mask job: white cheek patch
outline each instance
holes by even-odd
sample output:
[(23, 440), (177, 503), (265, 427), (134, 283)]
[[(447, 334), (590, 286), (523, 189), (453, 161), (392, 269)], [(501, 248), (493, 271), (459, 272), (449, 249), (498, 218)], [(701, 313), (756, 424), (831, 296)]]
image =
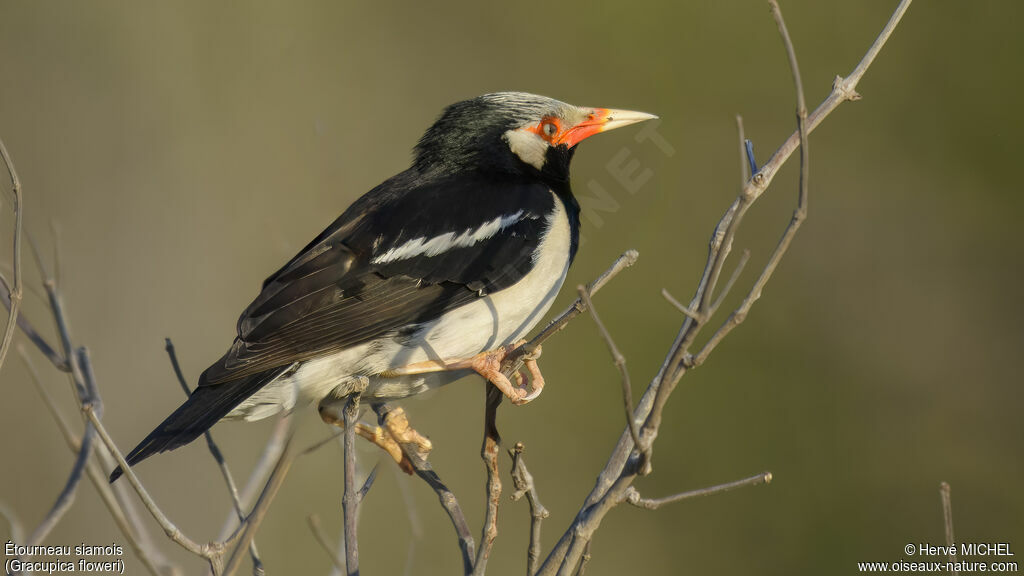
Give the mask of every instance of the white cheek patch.
[(523, 129), (513, 129), (505, 132), (504, 138), (508, 144), (511, 151), (524, 162), (534, 167), (539, 170), (542, 170), (545, 163), (546, 154), (549, 144), (536, 133)]
[(441, 254), (451, 249), (470, 246), (492, 237), (499, 232), (517, 222), (523, 217), (524, 211), (520, 210), (513, 214), (496, 218), (475, 229), (467, 229), (461, 233), (450, 232), (431, 238), (421, 237), (410, 240), (374, 258), (371, 262), (379, 264), (411, 258), (422, 255), (430, 257)]

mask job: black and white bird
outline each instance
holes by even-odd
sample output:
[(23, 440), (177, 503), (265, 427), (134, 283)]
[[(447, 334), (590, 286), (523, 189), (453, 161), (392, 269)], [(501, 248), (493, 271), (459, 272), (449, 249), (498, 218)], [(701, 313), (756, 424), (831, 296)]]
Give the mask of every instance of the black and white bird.
[[(580, 209), (569, 185), (569, 168), (577, 143), (592, 135), (656, 117), (646, 113), (574, 106), (545, 97), (515, 91), (483, 95), (448, 106), (416, 145), (412, 166), (367, 192), (290, 261), (264, 281), (260, 293), (238, 318), (236, 338), (227, 353), (200, 375), (198, 386), (188, 399), (143, 440), (126, 458), (130, 466), (152, 455), (186, 445), (222, 419), (257, 420), (314, 400), (323, 408), (357, 390), (370, 403), (403, 398), (446, 384), (476, 370), (516, 403), (525, 403), (539, 394), (543, 381), (535, 361), (527, 362), (532, 386), (514, 385), (499, 371), (502, 358), (543, 318), (558, 293), (578, 248)], [(123, 473), (120, 467), (111, 474), (111, 482)]]

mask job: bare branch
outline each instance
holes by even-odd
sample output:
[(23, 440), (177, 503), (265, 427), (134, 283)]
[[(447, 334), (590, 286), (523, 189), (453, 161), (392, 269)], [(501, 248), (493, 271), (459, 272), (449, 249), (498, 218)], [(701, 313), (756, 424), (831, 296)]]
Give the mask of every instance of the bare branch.
[(407, 451), (403, 447), (403, 451), (413, 464), (415, 473), (429, 485), (435, 492), (442, 506), (450, 518), (459, 540), (460, 551), (462, 552), (464, 573), (468, 575), (472, 573), (473, 569), (475, 544), (464, 515), (456, 497), (433, 470), (429, 462), (420, 458), (410, 457), (411, 450)]
[[(244, 514), (237, 486), (221, 450), (214, 440), (210, 430), (206, 430), (203, 434), (207, 444), (208, 450), (215, 461), (219, 469), (227, 487), (239, 522), (244, 521)], [(165, 338), (165, 350), (168, 356), (177, 380), (187, 398), (191, 392), (179, 363), (173, 343), (170, 338)], [(253, 562), (255, 573), (262, 573), (264, 568), (254, 539), (250, 545), (250, 555)]]
[(760, 474), (732, 482), (696, 490), (689, 491), (661, 498), (653, 499), (642, 498), (637, 490), (631, 486), (627, 488), (625, 502), (637, 507), (654, 510), (664, 505), (673, 503), (688, 499), (712, 495), (743, 487), (771, 483), (772, 475), (769, 471)]
[(13, 236), (13, 287), (10, 291), (10, 312), (0, 345), (0, 367), (2, 367), (14, 336), (14, 330), (18, 320), (23, 291), (21, 252), (22, 230), (23, 225), (22, 192), (21, 184), (12, 160), (4, 143), (0, 138), (0, 155), (6, 167), (12, 187), (12, 205), (15, 221)]
[(11, 540), (15, 542), (23, 542), (23, 528), (14, 511), (4, 503), (0, 501), (0, 518), (3, 518), (8, 525)]
[[(240, 565), (243, 555), (263, 521), (271, 503), (274, 499), (284, 480), (295, 458), (291, 449), (291, 434), (285, 440), (284, 448), (271, 473), (254, 507), (245, 520), (228, 540), (222, 544), (218, 543), (212, 543), (208, 546), (221, 550), (228, 548), (235, 544), (234, 550), (223, 569), (223, 575), (229, 576), (235, 572)], [(211, 559), (211, 564), (216, 574), (218, 557)]]
[[(243, 509), (248, 508), (250, 504), (259, 494), (277, 463), (283, 454), (291, 436), (291, 418), (287, 415), (278, 419), (258, 461), (241, 492), (240, 499)], [(218, 534), (218, 540), (226, 540), (239, 523), (233, 509), (227, 516)], [(305, 449), (304, 453), (308, 453), (313, 447)], [(336, 437), (336, 435), (327, 439), (328, 441)]]
[(677, 300), (667, 289), (662, 288), (661, 294), (670, 304), (689, 318), (699, 323), (703, 322), (702, 316)]
[(491, 549), (497, 536), (497, 514), (502, 488), (498, 465), (498, 456), (500, 437), (496, 425), (496, 418), (497, 410), (503, 400), (503, 396), (494, 385), (489, 382), (485, 388), (485, 404), (484, 437), (481, 449), (481, 457), (484, 462), (487, 476), (486, 487), (486, 508), (480, 547), (477, 551), (472, 574), (476, 576), (482, 576), (485, 572)]
[(349, 576), (355, 576), (359, 574), (359, 564), (357, 530), (359, 498), (355, 486), (356, 463), (355, 444), (355, 431), (359, 408), (359, 394), (352, 394), (347, 399), (343, 410), (344, 426), (344, 487), (343, 502), (345, 553), (345, 565)]
[(533, 478), (527, 468), (523, 458), (524, 446), (521, 442), (517, 442), (513, 450), (508, 451), (512, 461), (512, 467), (511, 474), (515, 491), (511, 496), (512, 501), (517, 501), (525, 495), (527, 499), (531, 516), (529, 545), (527, 551), (527, 576), (533, 576), (536, 572), (539, 560), (541, 541), (541, 522), (549, 516), (548, 510), (541, 504)]
[[(69, 372), (70, 368), (67, 362), (37, 331), (23, 314), (19, 314), (17, 318), (17, 325), (22, 331), (47, 359), (59, 370), (65, 372)], [(10, 297), (10, 287), (6, 279), (0, 274), (0, 300), (2, 300), (5, 307), (10, 311), (12, 305)]]
[(807, 215), (808, 177), (809, 170), (807, 114), (803, 88), (794, 48), (779, 7), (775, 0), (768, 1), (784, 44), (792, 73), (796, 90), (798, 134), (800, 145), (800, 175), (798, 201), (797, 206), (788, 225), (759, 277), (739, 307), (734, 311), (692, 361), (692, 366), (700, 366), (726, 335), (744, 321), (751, 307), (760, 297), (763, 289), (774, 273)]
[[(944, 528), (946, 544), (950, 551), (949, 556), (949, 561), (955, 565), (957, 561), (956, 557), (951, 500), (951, 486), (946, 482), (940, 482), (940, 495), (942, 503), (944, 523)], [(951, 572), (955, 576), (960, 572), (954, 568)]]
[[(26, 546), (33, 546), (42, 542), (70, 508), (74, 501), (76, 492), (93, 452), (95, 437), (95, 428), (87, 422), (73, 466), (65, 485), (48, 513), (33, 531), (26, 542)], [(102, 406), (95, 390), (95, 382), (88, 351), (84, 348), (80, 348), (78, 356), (78, 360), (86, 379), (88, 397), (82, 399), (83, 403), (94, 405), (97, 412), (102, 412)]]
[(107, 476), (98, 465), (97, 460), (93, 459), (86, 468), (91, 483), (96, 490), (118, 528), (127, 540), (130, 547), (149, 573), (155, 576), (181, 575), (179, 567), (168, 562), (166, 558), (154, 547), (147, 531), (132, 523), (132, 517), (123, 510), (113, 490), (107, 480)]
[[(86, 471), (92, 484), (97, 491), (119, 529), (128, 541), (129, 545), (151, 574), (159, 576), (168, 572), (178, 573), (177, 568), (171, 565), (153, 547), (144, 528), (132, 524), (130, 517), (122, 507), (107, 480), (106, 476), (100, 469), (95, 458), (88, 462)], [(79, 452), (80, 441), (72, 431), (70, 426), (57, 407), (53, 398), (42, 384), (38, 373), (23, 347), (19, 347), (18, 351), (34, 385), (62, 434), (70, 450), (75, 453)], [(96, 454), (104, 454), (99, 449)], [(165, 570), (161, 570), (159, 566), (163, 566)], [(21, 541), (20, 537), (14, 540)]]
[(713, 315), (718, 310), (724, 299), (730, 292), (736, 281), (741, 274), (750, 257), (750, 251), (745, 248), (732, 274), (715, 301), (712, 304), (709, 310), (709, 315)]
[[(398, 441), (399, 445), (405, 458), (411, 466), (414, 473), (428, 484), (435, 492), (442, 507), (448, 515), (456, 532), (463, 560), (464, 574), (468, 575), (472, 573), (475, 559), (475, 543), (464, 514), (455, 495), (441, 480), (425, 457), (419, 446), (414, 442), (406, 442)], [(382, 421), (387, 418), (392, 410), (387, 403), (372, 405), (374, 410)], [(395, 413), (402, 409), (394, 409)]]
[[(346, 572), (346, 560), (329, 541), (321, 525), (319, 515), (313, 514), (307, 517), (307, 521), (316, 540), (327, 553), (338, 573)], [(360, 504), (374, 483), (379, 467), (375, 465), (366, 479), (362, 487), (357, 494)], [(325, 442), (319, 442), (302, 451), (299, 455), (306, 455), (322, 446)], [(339, 547), (344, 548), (345, 536), (343, 529), (341, 543)], [(328, 437), (328, 441), (338, 437), (343, 431)]]
[(374, 484), (378, 471), (379, 463), (372, 468), (370, 473), (365, 480), (362, 487), (357, 494), (360, 504)]
[(403, 576), (412, 576), (415, 574), (416, 561), (415, 555), (417, 543), (422, 539), (423, 533), (422, 527), (418, 512), (417, 506), (408, 482), (402, 481), (404, 478), (402, 470), (398, 467), (392, 467), (393, 472), (399, 480), (397, 484), (408, 517), (411, 535), (406, 552), (407, 555), (404, 568), (402, 572)]
[[(541, 331), (524, 345), (512, 351), (505, 362), (506, 367), (515, 365), (515, 370), (508, 368), (503, 371), (507, 376), (518, 369), (522, 356), (533, 352), (545, 341), (556, 333), (564, 329), (569, 322), (585, 310), (584, 303), (578, 298)], [(637, 260), (640, 254), (635, 250), (627, 250), (615, 260), (611, 266), (587, 287), (591, 295), (595, 294), (612, 279), (625, 269), (633, 265)]]
[(82, 408), (86, 416), (95, 428), (103, 442), (121, 467), (124, 475), (135, 490), (148, 510), (170, 539), (192, 554), (209, 559), (215, 556), (209, 545), (201, 545), (190, 539), (171, 522), (157, 505), (129, 465), (109, 434), (103, 426), (91, 404), (85, 404)]
[(798, 126), (800, 149), (800, 172), (798, 209), (805, 215), (807, 208), (807, 198), (809, 169), (808, 152), (807, 109), (805, 95), (795, 49), (784, 21), (783, 16), (776, 0), (769, 0), (769, 4), (784, 44), (793, 78), (797, 102), (796, 114)]
[(19, 346), (18, 351), (22, 361), (38, 393), (51, 414), (58, 427), (72, 451), (77, 452), (80, 441), (72, 431), (70, 426), (61, 414), (53, 398), (46, 389), (42, 382), (38, 372), (34, 364), (23, 347)]
[(626, 422), (635, 446), (639, 449), (644, 461), (641, 467), (645, 469), (641, 474), (649, 472), (650, 466), (647, 447), (641, 443), (634, 417), (634, 409), (632, 395), (632, 388), (629, 374), (626, 364), (626, 360), (617, 347), (610, 333), (604, 325), (599, 316), (588, 291), (584, 286), (580, 285), (577, 289), (584, 304), (589, 310), (592, 317), (609, 350), (615, 366), (620, 373), (624, 409)]
[(743, 187), (749, 179), (752, 173), (756, 171), (756, 166), (753, 165), (751, 155), (747, 153), (747, 140), (745, 134), (745, 130), (742, 116), (738, 114), (735, 117), (739, 147), (740, 171), (741, 179), (740, 186)]

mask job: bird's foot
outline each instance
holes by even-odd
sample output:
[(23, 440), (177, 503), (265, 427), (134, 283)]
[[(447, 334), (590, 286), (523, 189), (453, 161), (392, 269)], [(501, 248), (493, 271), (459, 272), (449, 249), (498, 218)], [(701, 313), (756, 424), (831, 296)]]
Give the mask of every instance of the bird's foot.
[(410, 459), (410, 455), (420, 462), (425, 462), (433, 447), (430, 440), (416, 431), (410, 424), (403, 408), (397, 407), (381, 413), (380, 419), (387, 434), (397, 446), (402, 455), (401, 459), (395, 458), (399, 465), (405, 472), (411, 475), (414, 471), (415, 465)]
[(527, 374), (521, 369), (513, 373), (517, 385), (512, 384), (502, 372), (502, 365), (510, 353), (526, 343), (525, 339), (521, 340), (510, 346), (503, 346), (491, 351), (484, 352), (467, 361), (470, 367), (497, 387), (513, 404), (520, 405), (527, 403), (536, 398), (541, 394), (544, 384), (544, 379), (540, 371), (537, 361), (542, 351), (540, 346), (533, 352), (522, 357)]
[[(381, 419), (383, 426), (373, 426), (360, 422), (355, 423), (355, 431), (358, 435), (383, 449), (399, 466), (405, 472), (411, 475), (416, 467), (403, 450), (403, 445), (409, 448), (415, 457), (425, 461), (433, 447), (429, 439), (421, 435), (411, 427), (402, 408), (393, 408), (383, 415)], [(322, 420), (326, 423), (344, 430), (345, 424), (343, 419), (333, 412), (329, 404), (321, 404), (318, 409)]]

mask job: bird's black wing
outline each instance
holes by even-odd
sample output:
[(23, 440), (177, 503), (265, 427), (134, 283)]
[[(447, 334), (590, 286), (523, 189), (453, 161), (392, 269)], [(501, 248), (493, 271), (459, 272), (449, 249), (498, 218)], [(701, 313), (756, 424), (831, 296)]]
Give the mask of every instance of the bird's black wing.
[(466, 178), (415, 183), (415, 174), (403, 173), (379, 186), (355, 203), (295, 258), (264, 282), (261, 292), (238, 319), (238, 334), (230, 350), (202, 375), (200, 386), (224, 383), (357, 345), (402, 327), (436, 319), (446, 311), (511, 285), (528, 273), (556, 200), (548, 188), (539, 184)]
[[(130, 466), (154, 454), (190, 443), (244, 400), (286, 372), (294, 363), (357, 345), (409, 325), (432, 320), (451, 309), (518, 282), (531, 268), (555, 202), (551, 192), (541, 185), (467, 178), (425, 184), (410, 171), (389, 180), (362, 197), (292, 260), (265, 281), (259, 294), (238, 319), (238, 333), (230, 350), (204, 372), (189, 399), (158, 426), (125, 457)], [(111, 475), (112, 482), (123, 473), (119, 466)]]

